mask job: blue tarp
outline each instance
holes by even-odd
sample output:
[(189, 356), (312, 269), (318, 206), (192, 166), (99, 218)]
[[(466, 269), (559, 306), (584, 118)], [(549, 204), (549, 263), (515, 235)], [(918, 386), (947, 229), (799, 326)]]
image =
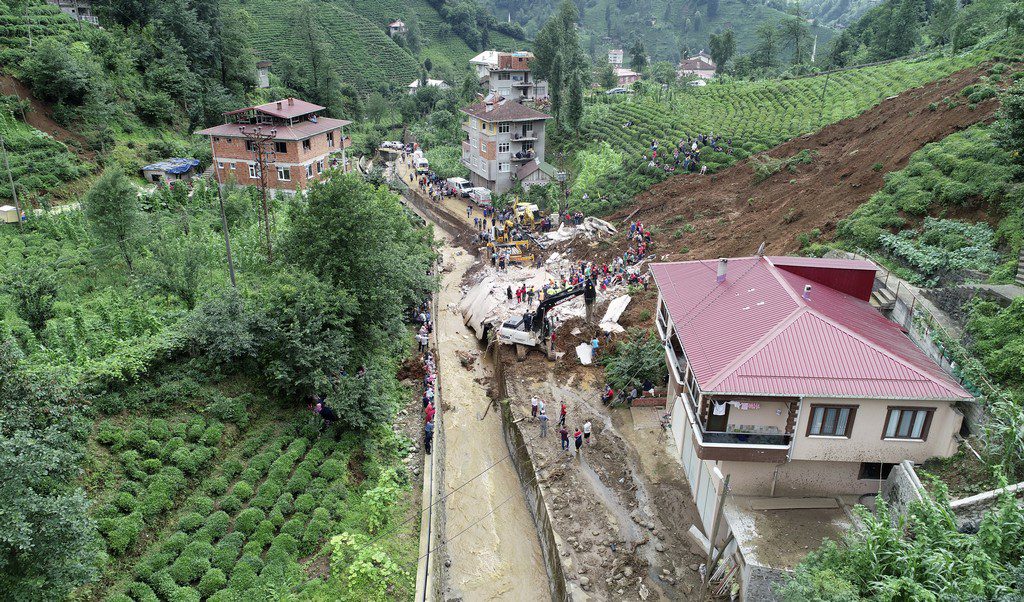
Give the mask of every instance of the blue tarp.
[(168, 174), (182, 174), (199, 167), (199, 160), (191, 158), (172, 158), (167, 160), (148, 165), (142, 168), (144, 171), (149, 170), (156, 170), (163, 171)]

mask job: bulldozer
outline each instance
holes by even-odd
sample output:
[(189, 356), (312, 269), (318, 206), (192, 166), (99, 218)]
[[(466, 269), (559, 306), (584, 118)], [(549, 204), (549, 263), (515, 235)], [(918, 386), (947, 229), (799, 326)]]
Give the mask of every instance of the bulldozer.
[(535, 204), (517, 201), (513, 208), (513, 214), (516, 222), (529, 230), (535, 230), (538, 223), (544, 217), (538, 206)]
[(504, 241), (498, 238), (497, 242), (489, 242), (486, 246), (489, 252), (509, 252), (509, 261), (513, 263), (521, 263), (528, 264), (534, 260), (535, 256), (531, 250), (531, 244), (529, 240), (507, 241), (507, 235)]

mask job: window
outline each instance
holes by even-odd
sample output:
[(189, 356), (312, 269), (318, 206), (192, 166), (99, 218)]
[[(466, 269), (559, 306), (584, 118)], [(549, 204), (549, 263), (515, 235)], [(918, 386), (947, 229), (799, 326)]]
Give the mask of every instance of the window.
[(498, 80), (505, 81), (509, 80), (511, 76), (510, 73), (506, 72), (499, 72), (498, 75)]
[(249, 174), (249, 178), (254, 179), (259, 178), (259, 172), (257, 164), (249, 164), (248, 167)]
[(311, 148), (311, 141), (308, 139), (302, 141), (302, 146), (303, 150), (309, 151)]
[(214, 142), (220, 142), (220, 138), (219, 137), (215, 137), (213, 138)]
[(471, 148), (476, 149), (478, 145), (478, 142), (476, 138), (474, 138), (470, 140)]
[(498, 163), (498, 171), (502, 173), (506, 173), (510, 171), (509, 168), (509, 163)]
[(522, 151), (525, 152), (532, 151), (534, 147), (534, 144), (531, 140), (530, 142), (526, 142), (522, 143)]
[(274, 146), (275, 151), (279, 153), (288, 153), (287, 142), (275, 141)]
[(335, 145), (335, 137), (334, 132), (328, 132), (327, 135), (327, 139), (328, 147), (332, 149)]
[(235, 170), (236, 168), (236, 163), (233, 162), (229, 164), (231, 170)]
[(324, 168), (324, 162), (322, 159), (317, 161), (317, 173), (319, 173), (323, 172)]
[(534, 124), (532, 122), (528, 122), (523, 124), (523, 132), (524, 136), (531, 136), (533, 132), (534, 128)]
[(481, 155), (485, 154), (487, 151), (487, 142), (485, 141), (481, 141), (480, 144), (480, 151)]
[(850, 437), (856, 411), (856, 406), (816, 405), (811, 405), (811, 413), (808, 425), (807, 436), (813, 436)]
[(224, 163), (219, 161), (218, 162), (218, 168), (222, 170), (224, 169)]
[(890, 407), (887, 415), (883, 438), (890, 439), (903, 439), (926, 440), (934, 409), (930, 408), (918, 408)]
[(290, 176), (290, 167), (280, 167), (280, 165), (277, 169), (277, 176), (279, 181), (290, 181), (291, 177)]
[(497, 152), (500, 153), (506, 154), (510, 152), (510, 145), (508, 142), (498, 143)]
[(253, 141), (251, 140), (246, 140), (245, 146), (247, 151), (254, 151), (255, 149), (255, 145)]
[(498, 124), (498, 133), (509, 133), (510, 131), (510, 125), (512, 125), (508, 122), (502, 122)]
[(306, 173), (307, 177), (312, 177), (313, 175), (313, 164), (311, 163), (307, 165), (306, 166)]

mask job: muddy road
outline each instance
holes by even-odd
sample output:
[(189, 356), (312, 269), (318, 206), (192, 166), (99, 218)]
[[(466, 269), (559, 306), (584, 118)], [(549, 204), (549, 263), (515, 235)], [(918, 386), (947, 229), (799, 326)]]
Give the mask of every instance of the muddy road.
[(476, 339), (464, 324), (457, 308), (462, 296), (461, 282), (475, 258), (460, 249), (444, 246), (444, 266), (452, 268), (443, 274), (436, 321), (439, 353), (439, 370), (446, 442), (445, 467), (445, 491), (460, 488), (445, 501), (447, 544), (442, 552), (445, 562), (445, 598), (467, 600), (545, 600), (550, 598), (548, 579), (534, 522), (505, 444), (498, 411), (490, 411), (481, 419), (490, 401), (487, 395), (488, 370), (479, 358), (467, 370), (459, 356), (480, 355)]

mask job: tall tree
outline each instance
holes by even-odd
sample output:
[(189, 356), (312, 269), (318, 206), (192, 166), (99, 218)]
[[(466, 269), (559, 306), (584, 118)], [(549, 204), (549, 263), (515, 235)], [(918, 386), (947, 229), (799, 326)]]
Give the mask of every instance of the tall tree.
[(0, 506), (3, 516), (3, 527), (0, 531), (0, 587), (6, 599), (33, 601), (66, 600), (74, 589), (97, 578), (99, 565), (105, 556), (95, 524), (88, 515), (88, 501), (78, 482), (80, 472), (81, 444), (72, 434), (82, 426), (81, 406), (71, 398), (70, 392), (59, 387), (57, 378), (39, 378), (36, 370), (27, 370), (21, 352), (11, 335), (0, 335), (0, 475)]
[(1012, 154), (1018, 163), (1024, 164), (1024, 80), (1016, 82), (1003, 96), (998, 120), (995, 125), (997, 143)]
[(414, 56), (418, 55), (422, 48), (422, 37), (417, 18), (414, 17), (409, 19), (408, 28), (406, 35), (406, 41), (408, 49)]
[(936, 0), (928, 26), (928, 31), (936, 45), (944, 45), (949, 43), (952, 38), (952, 32), (956, 17), (957, 5), (957, 0)]
[(778, 43), (777, 28), (777, 24), (765, 22), (758, 26), (756, 34), (758, 40), (752, 55), (752, 63), (755, 68), (764, 69), (771, 69), (777, 66)]
[(638, 73), (644, 70), (647, 65), (647, 52), (643, 42), (640, 38), (634, 39), (634, 41), (629, 50), (630, 56), (630, 68)]
[(718, 34), (712, 34), (709, 38), (709, 46), (711, 58), (716, 63), (716, 70), (720, 72), (725, 70), (726, 63), (731, 59), (735, 52), (736, 48), (736, 42), (732, 29), (728, 29)]
[(780, 36), (790, 48), (792, 52), (792, 64), (799, 65), (806, 63), (808, 59), (807, 55), (809, 34), (807, 30), (805, 22), (796, 17), (789, 17), (782, 20), (780, 24)]
[(129, 270), (133, 269), (134, 258), (138, 244), (140, 223), (138, 193), (135, 187), (118, 168), (110, 168), (99, 178), (83, 199), (84, 212), (94, 232), (103, 244), (115, 247)]
[(216, 47), (220, 68), (220, 81), (223, 86), (236, 96), (240, 97), (256, 87), (256, 57), (251, 43), (255, 30), (255, 22), (247, 11), (240, 9), (230, 10), (222, 25)]
[(548, 79), (549, 87), (549, 93), (551, 101), (551, 106), (556, 122), (560, 124), (564, 83), (564, 79), (563, 58), (561, 52), (555, 55), (554, 63), (551, 68)]
[(573, 0), (564, 0), (555, 16), (548, 21), (537, 35), (534, 44), (535, 59), (531, 67), (537, 78), (547, 80), (553, 113), (560, 125), (560, 120), (567, 87), (570, 94), (572, 85), (577, 79), (585, 85), (589, 81), (586, 65), (577, 30), (578, 12)]
[(574, 131), (578, 131), (581, 123), (583, 112), (583, 83), (580, 70), (576, 68), (569, 81), (569, 92), (566, 110), (566, 119), (570, 128)]

